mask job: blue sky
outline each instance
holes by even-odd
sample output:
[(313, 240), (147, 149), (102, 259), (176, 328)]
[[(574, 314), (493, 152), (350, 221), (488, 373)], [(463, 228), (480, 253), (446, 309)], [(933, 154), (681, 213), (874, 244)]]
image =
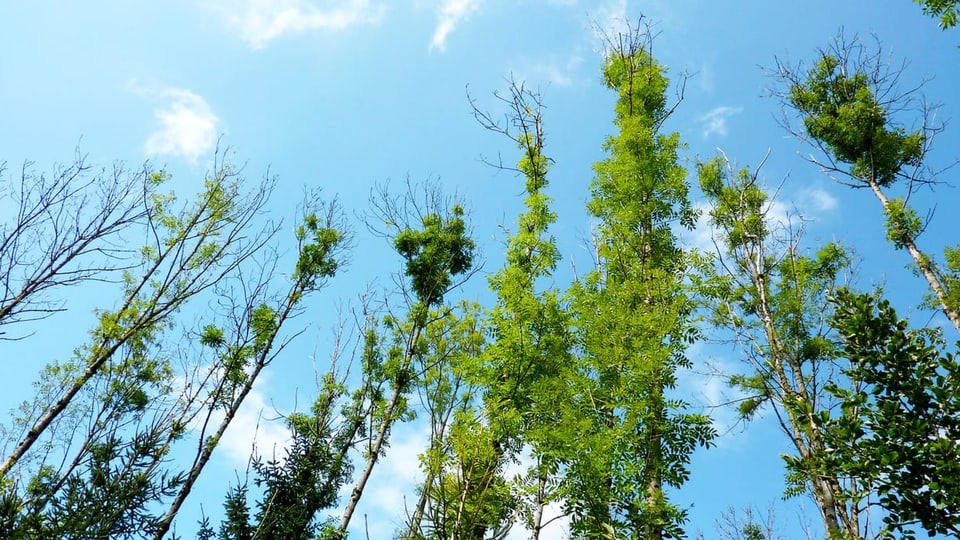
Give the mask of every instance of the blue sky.
[[(837, 240), (854, 247), (861, 258), (861, 285), (884, 283), (902, 311), (915, 308), (924, 285), (904, 269), (908, 260), (884, 243), (878, 203), (834, 184), (801, 157), (806, 150), (777, 126), (778, 102), (767, 96), (775, 81), (763, 72), (779, 59), (807, 60), (843, 26), (845, 33), (877, 38), (894, 58), (909, 60), (905, 81), (929, 80), (925, 90), (943, 119), (958, 118), (959, 33), (942, 31), (909, 0), (756, 1), (398, 0), (171, 0), (163, 2), (33, 0), (0, 5), (0, 158), (11, 175), (28, 159), (41, 171), (71, 159), (77, 145), (95, 162), (155, 163), (174, 174), (173, 185), (185, 195), (197, 191), (219, 140), (254, 179), (268, 170), (280, 179), (271, 207), (281, 212), (299, 200), (305, 185), (339, 197), (350, 213), (364, 209), (371, 187), (388, 179), (434, 179), (466, 199), (489, 273), (501, 264), (502, 229), (520, 211), (522, 186), (509, 174), (491, 169), (481, 158), (501, 154), (507, 163), (516, 158), (510, 141), (483, 130), (471, 116), (467, 89), (483, 108), (497, 109), (491, 91), (504, 90), (509, 76), (541, 90), (545, 104), (546, 152), (555, 160), (550, 189), (561, 219), (553, 230), (568, 263), (590, 264), (584, 241), (591, 227), (583, 211), (593, 162), (602, 157), (601, 144), (611, 130), (613, 96), (600, 85), (597, 26), (616, 31), (624, 21), (647, 15), (658, 34), (653, 51), (675, 80), (689, 73), (683, 103), (666, 128), (679, 131), (687, 144), (684, 159), (711, 158), (718, 147), (740, 165), (754, 165), (770, 150), (764, 174), (773, 191), (784, 181), (776, 211), (804, 213), (810, 242)], [(333, 282), (306, 321), (307, 333), (270, 369), (218, 457), (217, 470), (188, 504), (215, 515), (232, 470), (243, 466), (252, 432), (257, 431), (261, 449), (285, 440), (281, 427), (256, 420), (259, 409), (268, 417), (309, 401), (313, 366), (328, 357), (335, 312), (328, 306), (349, 302), (367, 286), (390, 287), (390, 272), (398, 269), (384, 241), (368, 237), (356, 222), (357, 244), (348, 271)], [(692, 482), (677, 496), (691, 505), (691, 530), (711, 531), (712, 522), (726, 506), (776, 504), (785, 530), (797, 531), (803, 499), (781, 502), (783, 441), (769, 419), (725, 434), (715, 449), (695, 455)], [(69, 355), (91, 324), (94, 295), (70, 296), (67, 311), (37, 326), (35, 335), (0, 356), (10, 373), (0, 385), (0, 409), (12, 407), (29, 392), (29, 385), (44, 362)], [(401, 521), (403, 496), (411, 493), (416, 471), (410, 468), (421, 441), (416, 425), (397, 431), (389, 459), (380, 466), (360, 516), (368, 514), (372, 538), (384, 537)], [(917, 205), (938, 205), (935, 219), (920, 244), (935, 250), (953, 239), (957, 191), (944, 185), (935, 193), (921, 192)], [(682, 381), (698, 405), (722, 400), (724, 389), (718, 380), (688, 375)], [(945, 165), (957, 157), (958, 134), (948, 129), (932, 158)], [(702, 347), (698, 359), (735, 367), (734, 351)], [(461, 295), (487, 301), (482, 273)], [(730, 424), (732, 415), (714, 410), (720, 424)], [(703, 231), (686, 238), (692, 246), (704, 240)], [(815, 508), (805, 507), (817, 535)], [(559, 521), (550, 538), (564, 537)]]

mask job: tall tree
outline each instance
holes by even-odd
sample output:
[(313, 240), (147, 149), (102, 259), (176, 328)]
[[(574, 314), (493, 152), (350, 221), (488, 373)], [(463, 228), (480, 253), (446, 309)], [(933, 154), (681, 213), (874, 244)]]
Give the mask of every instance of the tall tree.
[[(802, 121), (803, 129), (792, 129), (795, 134), (818, 149), (823, 157), (810, 157), (813, 161), (840, 183), (855, 188), (867, 188), (879, 201), (886, 219), (887, 239), (898, 249), (907, 250), (917, 270), (928, 283), (934, 302), (960, 333), (960, 247), (945, 247), (943, 260), (939, 261), (918, 246), (918, 239), (927, 225), (910, 203), (911, 196), (920, 186), (931, 186), (936, 183), (938, 172), (925, 163), (936, 136), (945, 128), (934, 116), (935, 109), (919, 96), (917, 87), (903, 87), (900, 81), (903, 68), (892, 64), (880, 50), (873, 51), (857, 40), (847, 40), (841, 35), (826, 49), (819, 51), (815, 62), (811, 67), (778, 65), (779, 76), (786, 86), (781, 96), (787, 106), (795, 111)], [(900, 195), (892, 196), (888, 192), (898, 188)], [(911, 123), (918, 125), (916, 129), (906, 128)]]
[[(516, 230), (508, 237), (505, 266), (489, 278), (490, 287), (497, 295), (496, 305), (486, 313), (485, 325), (490, 341), (467, 374), (481, 397), (455, 417), (451, 430), (450, 455), (454, 469), (439, 479), (434, 505), (454, 502), (452, 515), (463, 519), (448, 520), (465, 526), (444, 531), (460, 538), (482, 538), (508, 530), (518, 515), (536, 539), (547, 524), (543, 508), (557, 497), (555, 472), (560, 461), (557, 438), (564, 430), (558, 419), (561, 375), (568, 363), (570, 343), (566, 309), (562, 305), (557, 290), (546, 282), (555, 270), (559, 255), (553, 238), (547, 236), (548, 228), (556, 219), (545, 191), (550, 160), (545, 156), (541, 96), (513, 80), (506, 95), (494, 94), (508, 108), (503, 118), (499, 120), (474, 105), (474, 115), (483, 127), (505, 136), (520, 147), (521, 157), (515, 168), (493, 163), (497, 168), (522, 175), (525, 189), (524, 212), (519, 216)], [(507, 463), (518, 460), (525, 449), (531, 457), (531, 469), (515, 480), (502, 477)]]
[(424, 333), (430, 325), (451, 315), (451, 310), (444, 305), (444, 298), (450, 289), (472, 274), (475, 243), (469, 236), (462, 205), (448, 201), (435, 189), (428, 185), (423, 187), (425, 201), (418, 203), (414, 187), (408, 185), (408, 194), (398, 197), (388, 195), (384, 189), (373, 202), (374, 214), (368, 222), (376, 233), (385, 228), (394, 248), (404, 260), (404, 272), (408, 285), (404, 291), (409, 311), (405, 317), (386, 315), (384, 323), (392, 335), (381, 369), (390, 389), (371, 411), (370, 439), (363, 449), (365, 463), (352, 489), (339, 525), (332, 538), (345, 538), (350, 522), (374, 469), (386, 447), (391, 431), (397, 422), (414, 414), (408, 403), (408, 398), (423, 373), (418, 371), (416, 359), (425, 354), (426, 348)]
[(829, 445), (820, 419), (830, 416), (837, 403), (826, 390), (828, 384), (845, 385), (840, 381), (842, 364), (832, 343), (833, 334), (827, 322), (830, 312), (827, 297), (845, 281), (850, 259), (840, 246), (829, 243), (810, 255), (804, 254), (799, 217), (791, 223), (777, 223), (770, 214), (770, 198), (759, 182), (760, 168), (735, 170), (724, 156), (698, 165), (701, 187), (709, 202), (709, 220), (714, 229), (718, 252), (701, 266), (700, 287), (713, 324), (731, 333), (743, 357), (744, 370), (729, 380), (747, 394), (738, 409), (743, 418), (751, 418), (760, 408), (769, 407), (796, 453), (784, 456), (788, 472), (788, 495), (810, 492), (820, 512), (827, 538), (857, 538), (863, 533), (861, 517), (868, 503), (869, 489), (860, 485), (858, 480), (826, 467)]
[(614, 123), (619, 131), (603, 144), (609, 156), (595, 165), (596, 176), (591, 185), (590, 214), (598, 220), (596, 235), (597, 268), (575, 283), (570, 292), (577, 343), (578, 371), (570, 382), (576, 416), (569, 420), (580, 434), (568, 467), (574, 532), (583, 536), (656, 539), (682, 536), (686, 510), (668, 502), (667, 487), (678, 487), (687, 479), (690, 454), (697, 446), (708, 445), (714, 433), (708, 417), (688, 412), (686, 404), (669, 394), (676, 383), (676, 371), (691, 364), (684, 351), (697, 335), (691, 316), (694, 305), (683, 284), (689, 260), (676, 243), (674, 226), (693, 227), (696, 214), (688, 199), (688, 185), (683, 167), (678, 163), (679, 135), (660, 131), (673, 109), (666, 99), (668, 84), (664, 69), (651, 55), (651, 35), (638, 28), (610, 40), (603, 71), (604, 83), (617, 94)]

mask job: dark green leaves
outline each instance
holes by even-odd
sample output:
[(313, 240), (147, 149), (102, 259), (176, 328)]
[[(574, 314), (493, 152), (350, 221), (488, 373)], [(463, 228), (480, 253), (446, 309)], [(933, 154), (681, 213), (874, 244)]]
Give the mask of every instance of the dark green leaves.
[(844, 415), (827, 421), (829, 441), (835, 450), (832, 463), (841, 472), (876, 484), (880, 497), (880, 504), (889, 514), (883, 519), (891, 530), (904, 531), (916, 522), (930, 534), (960, 534), (960, 411), (960, 364), (953, 354), (943, 352), (944, 344), (936, 331), (910, 330), (906, 321), (899, 318), (888, 302), (875, 296), (840, 290), (833, 300), (837, 309), (831, 321), (841, 335), (842, 352), (851, 360), (846, 374), (856, 383), (851, 389), (830, 388), (832, 392), (842, 398)]
[(803, 122), (809, 135), (829, 149), (835, 160), (851, 165), (851, 176), (865, 183), (886, 186), (892, 184), (903, 167), (918, 164), (923, 152), (924, 136), (922, 131), (909, 132), (892, 124), (888, 107), (877, 95), (877, 89), (867, 74), (853, 70), (836, 56), (825, 54), (810, 71), (804, 83), (791, 86), (788, 100), (804, 116)]

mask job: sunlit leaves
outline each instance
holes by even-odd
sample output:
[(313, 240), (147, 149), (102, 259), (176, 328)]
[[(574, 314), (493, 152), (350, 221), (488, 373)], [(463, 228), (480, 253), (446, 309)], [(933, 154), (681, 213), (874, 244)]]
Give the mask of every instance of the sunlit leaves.
[(901, 249), (914, 240), (923, 231), (923, 221), (915, 210), (906, 205), (902, 198), (895, 198), (890, 200), (884, 210), (886, 216), (887, 238), (897, 249)]
[(917, 3), (922, 5), (924, 14), (940, 18), (938, 23), (941, 29), (945, 30), (953, 27), (958, 24), (958, 17), (960, 17), (960, 10), (958, 10), (958, 0), (913, 0)]
[(809, 73), (804, 85), (791, 86), (789, 102), (804, 115), (804, 124), (811, 138), (822, 142), (834, 155), (836, 160), (851, 165), (852, 176), (866, 183), (887, 186), (894, 182), (903, 167), (918, 164), (923, 152), (924, 136), (922, 131), (909, 132), (905, 129), (892, 125), (887, 106), (879, 100), (867, 74), (863, 73), (848, 73), (847, 68), (837, 56), (824, 55)]
[(674, 226), (691, 227), (697, 215), (689, 200), (685, 169), (678, 163), (679, 135), (659, 133), (660, 126), (668, 112), (665, 93), (668, 84), (663, 67), (650, 56), (645, 35), (637, 31), (614, 42), (604, 67), (604, 80), (618, 95), (614, 122), (619, 131), (603, 145), (609, 156), (595, 164), (588, 211), (599, 220), (595, 241), (599, 267), (571, 288), (570, 297), (578, 360), (568, 382), (573, 403), (565, 421), (576, 426), (577, 448), (567, 463), (573, 533), (589, 537), (662, 538), (681, 534), (685, 512), (665, 499), (664, 487), (678, 487), (687, 479), (689, 459), (694, 448), (709, 445), (715, 433), (707, 417), (688, 413), (686, 404), (669, 396), (676, 382), (676, 370), (690, 364), (683, 351), (696, 332), (690, 319), (692, 304), (682, 279), (690, 261), (677, 245)]
[(328, 224), (323, 224), (317, 214), (308, 214), (296, 231), (296, 237), (301, 246), (300, 252), (293, 278), (302, 282), (305, 289), (310, 289), (314, 288), (318, 280), (331, 277), (335, 274), (341, 263), (333, 256), (345, 241), (344, 231)]
[(422, 220), (422, 229), (408, 228), (398, 233), (394, 241), (395, 248), (406, 260), (406, 273), (411, 280), (412, 289), (419, 301), (427, 307), (442, 304), (443, 297), (452, 283), (454, 277), (467, 272), (473, 263), (474, 243), (467, 235), (463, 208), (455, 204), (450, 210), (450, 216), (445, 216), (435, 213), (424, 216)]

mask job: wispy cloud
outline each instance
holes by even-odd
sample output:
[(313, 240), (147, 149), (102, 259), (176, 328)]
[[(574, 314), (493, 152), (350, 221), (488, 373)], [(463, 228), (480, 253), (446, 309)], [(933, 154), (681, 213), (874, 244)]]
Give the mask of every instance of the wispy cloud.
[(726, 136), (728, 132), (727, 121), (730, 117), (743, 111), (743, 107), (720, 106), (699, 117), (698, 120), (703, 124), (702, 133), (703, 138), (707, 138), (711, 135), (716, 134), (722, 136)]
[(209, 153), (216, 143), (220, 121), (204, 98), (190, 90), (172, 87), (156, 88), (143, 87), (134, 82), (130, 84), (133, 91), (143, 97), (158, 104), (154, 112), (158, 125), (156, 129), (148, 138), (144, 146), (145, 153), (150, 156), (180, 156), (194, 162), (202, 155)]
[(574, 54), (565, 58), (554, 56), (534, 62), (515, 70), (521, 80), (540, 83), (545, 82), (560, 87), (571, 87), (577, 80), (576, 73), (583, 60), (580, 55)]
[(819, 188), (812, 188), (803, 193), (804, 196), (803, 205), (811, 208), (818, 212), (829, 212), (835, 210), (838, 206), (838, 201), (833, 195)]
[(262, 48), (275, 39), (285, 35), (299, 34), (310, 31), (321, 30), (336, 31), (363, 24), (374, 24), (380, 21), (385, 11), (383, 4), (366, 0), (323, 0), (316, 2), (305, 0), (217, 0), (215, 5), (227, 23), (239, 30), (241, 37), (256, 49)]
[(478, 11), (483, 0), (443, 0), (438, 9), (438, 22), (431, 41), (430, 50), (437, 49), (443, 52), (446, 48), (446, 40), (458, 25), (474, 13)]
[[(277, 413), (266, 401), (264, 393), (254, 386), (235, 416), (221, 441), (220, 446), (234, 465), (241, 466), (247, 464), (252, 451), (261, 456), (283, 460), (286, 456), (286, 448), (293, 436), (282, 420), (277, 419)], [(216, 416), (223, 414), (218, 412)], [(222, 419), (218, 417), (218, 422)]]
[[(768, 228), (777, 236), (788, 235), (799, 230), (798, 226), (803, 222), (813, 222), (827, 218), (838, 208), (839, 204), (836, 198), (828, 192), (820, 188), (812, 187), (787, 193), (766, 191), (767, 201), (762, 210)], [(702, 200), (695, 203), (695, 208), (701, 213), (696, 226), (691, 230), (684, 230), (679, 233), (685, 246), (709, 253), (715, 253), (718, 247), (723, 247), (722, 235), (710, 222), (709, 214), (710, 208), (708, 202)]]
[(626, 34), (628, 31), (628, 25), (631, 24), (627, 16), (627, 9), (626, 0), (611, 0), (598, 7), (591, 15), (595, 25), (593, 29), (598, 40), (601, 53), (606, 55), (606, 50), (609, 45), (606, 40), (615, 38), (618, 34)]

